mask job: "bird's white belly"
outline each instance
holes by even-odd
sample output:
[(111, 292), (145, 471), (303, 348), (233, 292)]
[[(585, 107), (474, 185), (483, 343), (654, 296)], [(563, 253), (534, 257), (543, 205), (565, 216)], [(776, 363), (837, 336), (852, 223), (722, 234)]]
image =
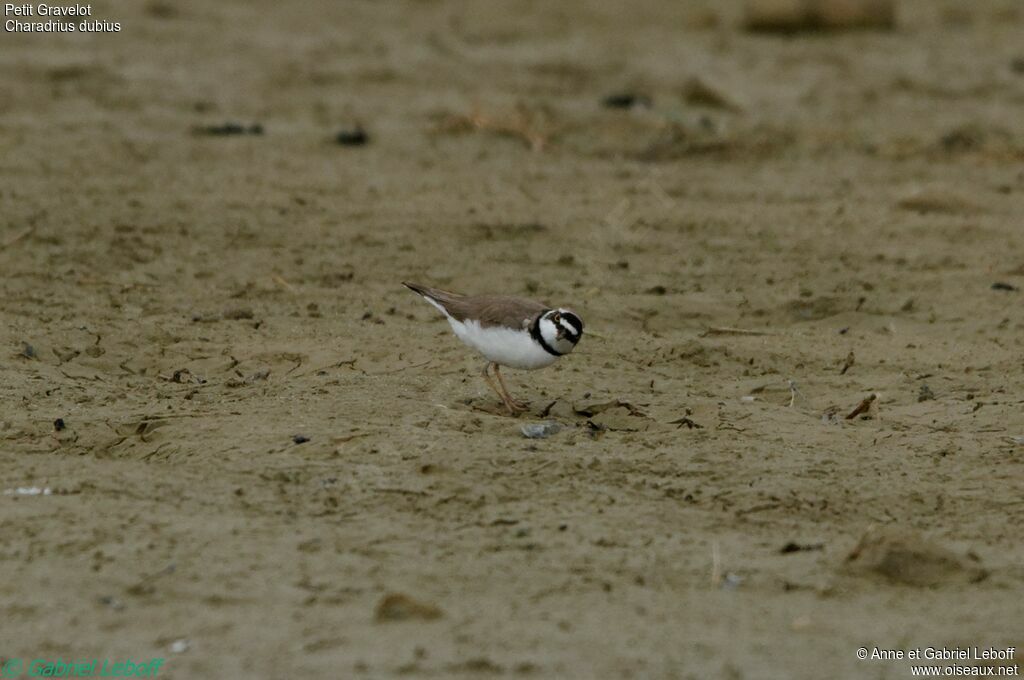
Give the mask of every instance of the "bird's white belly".
[(457, 337), (466, 344), (480, 352), (487, 359), (507, 367), (527, 370), (538, 369), (549, 365), (555, 361), (558, 357), (547, 352), (534, 340), (527, 331), (495, 327), (484, 328), (476, 321), (461, 322), (449, 316), (448, 319)]

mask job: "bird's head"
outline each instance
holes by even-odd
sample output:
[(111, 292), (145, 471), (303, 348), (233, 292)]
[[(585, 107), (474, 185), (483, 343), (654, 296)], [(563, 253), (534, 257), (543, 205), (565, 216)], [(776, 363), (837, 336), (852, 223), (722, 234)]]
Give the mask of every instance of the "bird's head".
[(567, 354), (572, 351), (581, 338), (584, 326), (580, 317), (572, 311), (564, 308), (559, 308), (545, 311), (537, 321), (537, 331), (546, 344), (560, 354)]

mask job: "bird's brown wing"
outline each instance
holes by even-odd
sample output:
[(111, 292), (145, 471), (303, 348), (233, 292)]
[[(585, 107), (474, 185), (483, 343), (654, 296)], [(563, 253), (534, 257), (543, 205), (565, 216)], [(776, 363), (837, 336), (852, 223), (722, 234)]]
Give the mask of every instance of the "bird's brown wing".
[(467, 296), (455, 302), (448, 308), (451, 315), (461, 321), (468, 319), (476, 320), (484, 327), (502, 327), (516, 329), (526, 328), (536, 317), (548, 309), (546, 305), (530, 299), (493, 295), (479, 295), (477, 296)]
[(483, 327), (502, 327), (520, 329), (527, 327), (533, 319), (548, 309), (543, 303), (528, 299), (508, 296), (492, 295), (463, 295), (410, 283), (404, 283), (407, 287), (421, 295), (432, 300), (445, 309), (449, 315), (459, 321), (470, 319), (478, 321)]

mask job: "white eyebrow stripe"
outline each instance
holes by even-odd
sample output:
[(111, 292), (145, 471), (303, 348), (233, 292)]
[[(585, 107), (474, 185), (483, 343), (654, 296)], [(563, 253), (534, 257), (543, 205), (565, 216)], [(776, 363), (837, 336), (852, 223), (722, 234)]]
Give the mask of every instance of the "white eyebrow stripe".
[(581, 329), (578, 329), (569, 322), (563, 319), (559, 319), (559, 326), (571, 337), (578, 337), (581, 333)]

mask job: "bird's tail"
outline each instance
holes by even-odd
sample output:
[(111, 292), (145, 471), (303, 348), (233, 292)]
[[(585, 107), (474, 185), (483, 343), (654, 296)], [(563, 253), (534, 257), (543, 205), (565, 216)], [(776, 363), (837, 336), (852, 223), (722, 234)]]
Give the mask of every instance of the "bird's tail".
[(448, 316), (448, 305), (462, 298), (460, 294), (409, 282), (403, 282), (403, 285), (421, 296), (427, 301), (444, 313)]
[(403, 282), (403, 285), (422, 296), (441, 302), (455, 300), (464, 297), (460, 294), (410, 282)]

